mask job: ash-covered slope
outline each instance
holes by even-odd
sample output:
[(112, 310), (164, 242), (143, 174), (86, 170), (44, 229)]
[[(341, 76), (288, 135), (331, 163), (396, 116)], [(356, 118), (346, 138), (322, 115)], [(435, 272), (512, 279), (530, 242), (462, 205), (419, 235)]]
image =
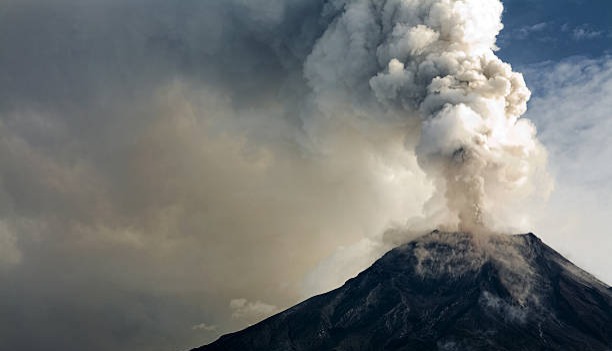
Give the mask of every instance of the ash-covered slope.
[(340, 288), (308, 300), (242, 331), (222, 336), (219, 340), (196, 350), (423, 350), (612, 350), (612, 292), (609, 287), (575, 266), (532, 234), (509, 236), (488, 236), (459, 233), (441, 233), (436, 231), (389, 252), (366, 270)]

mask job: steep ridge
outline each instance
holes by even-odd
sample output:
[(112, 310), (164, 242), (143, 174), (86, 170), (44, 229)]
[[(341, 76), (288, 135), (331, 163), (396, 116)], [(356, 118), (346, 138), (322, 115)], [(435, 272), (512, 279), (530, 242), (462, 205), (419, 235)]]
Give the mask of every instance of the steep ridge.
[(392, 250), (367, 269), (338, 289), (312, 298), (244, 330), (223, 336), (212, 344), (195, 349), (201, 351), (224, 350), (526, 350), (612, 350), (612, 289), (571, 263), (532, 234), (510, 236), (473, 234), (434, 232)]

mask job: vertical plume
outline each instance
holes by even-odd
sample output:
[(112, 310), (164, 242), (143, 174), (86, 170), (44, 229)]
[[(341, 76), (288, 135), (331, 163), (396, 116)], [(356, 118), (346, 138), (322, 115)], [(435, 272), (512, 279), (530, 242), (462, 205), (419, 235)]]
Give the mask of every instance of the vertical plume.
[(510, 205), (528, 197), (532, 193), (546, 158), (545, 151), (536, 138), (535, 128), (529, 120), (519, 118), (525, 111), (530, 94), (520, 73), (513, 72), (509, 64), (503, 62), (494, 54), (496, 36), (503, 27), (501, 22), (502, 4), (497, 0), (349, 0), (329, 2), (328, 7), (334, 7), (340, 14), (316, 44), (305, 64), (305, 74), (315, 93), (315, 100), (322, 114), (330, 114), (330, 96), (350, 103), (356, 120), (373, 119), (388, 123), (396, 123), (406, 130), (406, 146), (414, 149), (419, 165), (436, 187), (427, 207), (432, 210), (425, 214), (430, 225), (445, 229), (477, 232), (488, 231), (505, 226), (503, 219)]

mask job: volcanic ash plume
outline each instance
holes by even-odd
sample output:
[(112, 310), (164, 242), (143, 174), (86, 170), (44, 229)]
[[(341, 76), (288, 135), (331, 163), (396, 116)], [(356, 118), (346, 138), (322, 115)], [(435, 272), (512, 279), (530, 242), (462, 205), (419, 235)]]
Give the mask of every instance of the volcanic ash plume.
[(305, 63), (306, 76), (316, 95), (315, 100), (323, 114), (328, 113), (331, 99), (348, 101), (354, 110), (353, 114), (359, 120), (373, 118), (404, 127), (407, 148), (414, 148), (418, 163), (433, 183), (436, 190), (426, 206), (426, 221), (445, 230), (488, 231), (503, 227), (513, 206), (530, 195), (539, 179), (545, 180), (542, 170), (546, 158), (544, 149), (536, 139), (536, 131), (531, 122), (520, 117), (525, 111), (530, 94), (520, 73), (515, 72), (494, 54), (496, 36), (503, 27), (501, 22), (502, 4), (497, 0), (357, 0), (329, 2), (328, 10), (336, 9), (340, 13), (323, 34)]

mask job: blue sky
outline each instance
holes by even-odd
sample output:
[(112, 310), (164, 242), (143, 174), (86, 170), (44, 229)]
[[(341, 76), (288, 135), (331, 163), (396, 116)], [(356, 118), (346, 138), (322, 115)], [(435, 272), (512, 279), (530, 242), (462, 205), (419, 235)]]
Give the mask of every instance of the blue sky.
[(503, 21), (505, 27), (498, 39), (499, 56), (523, 74), (532, 94), (525, 117), (531, 119), (538, 128), (539, 138), (547, 148), (549, 155), (549, 168), (555, 179), (555, 189), (539, 216), (534, 230), (555, 248), (608, 283), (612, 282), (609, 254), (612, 250), (612, 231), (609, 220), (612, 209), (612, 107), (612, 2), (605, 0), (506, 0)]
[(612, 2), (605, 0), (507, 0), (503, 2), (505, 7), (503, 19), (505, 28), (498, 38), (498, 44), (501, 49), (498, 54), (502, 59), (519, 67), (527, 64), (545, 61), (558, 61), (564, 58), (577, 55), (592, 57), (598, 57), (606, 53), (612, 53)]

